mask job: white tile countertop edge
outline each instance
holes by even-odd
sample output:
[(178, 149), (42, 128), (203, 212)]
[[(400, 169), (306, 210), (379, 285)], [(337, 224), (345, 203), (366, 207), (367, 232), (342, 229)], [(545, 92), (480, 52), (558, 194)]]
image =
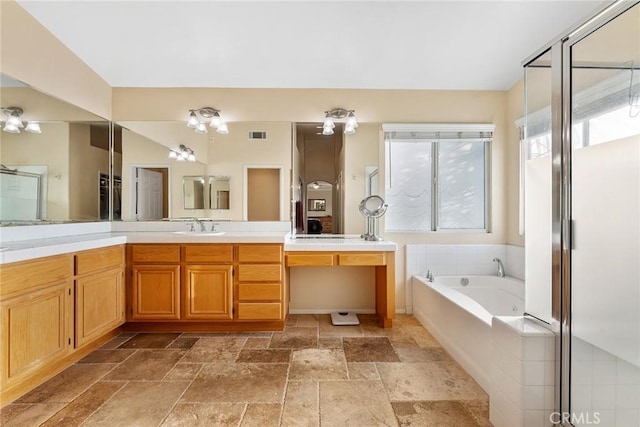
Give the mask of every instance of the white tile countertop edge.
[(73, 252), (129, 243), (283, 243), (285, 251), (396, 251), (398, 245), (389, 241), (369, 242), (355, 236), (333, 236), (325, 238), (291, 238), (288, 233), (267, 231), (231, 232), (218, 236), (191, 234), (177, 234), (173, 232), (120, 232), (84, 234), (37, 239), (2, 242), (0, 252), (0, 264), (22, 261)]

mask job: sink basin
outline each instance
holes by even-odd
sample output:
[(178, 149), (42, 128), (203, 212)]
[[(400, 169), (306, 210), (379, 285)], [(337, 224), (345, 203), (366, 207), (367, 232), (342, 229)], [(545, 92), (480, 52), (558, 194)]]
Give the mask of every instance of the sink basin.
[(196, 236), (203, 236), (201, 237), (210, 236), (220, 236), (225, 234), (225, 231), (203, 232), (179, 231), (175, 231), (177, 232), (173, 232), (173, 234), (183, 235)]

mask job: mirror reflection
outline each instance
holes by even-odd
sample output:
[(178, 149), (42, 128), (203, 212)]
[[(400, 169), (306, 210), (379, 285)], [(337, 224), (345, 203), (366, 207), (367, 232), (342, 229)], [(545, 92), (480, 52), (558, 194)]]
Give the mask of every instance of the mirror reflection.
[(212, 209), (226, 210), (230, 209), (230, 177), (220, 176), (211, 176), (209, 179), (209, 200), (210, 204), (209, 208)]
[[(0, 151), (0, 220), (3, 225), (37, 222), (97, 221), (109, 219), (110, 153), (109, 122), (100, 117), (36, 90), (6, 75), (0, 75), (1, 109), (2, 129)], [(119, 176), (120, 171), (116, 170), (114, 175)]]
[(205, 205), (204, 201), (205, 197), (205, 176), (185, 176), (183, 179), (183, 203), (184, 209), (204, 209)]

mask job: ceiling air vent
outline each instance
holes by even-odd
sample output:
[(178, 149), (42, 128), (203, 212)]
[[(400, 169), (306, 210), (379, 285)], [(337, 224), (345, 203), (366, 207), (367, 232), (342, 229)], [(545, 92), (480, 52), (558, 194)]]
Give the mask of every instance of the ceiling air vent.
[(248, 139), (251, 140), (265, 140), (267, 139), (267, 135), (266, 131), (249, 131), (248, 134)]

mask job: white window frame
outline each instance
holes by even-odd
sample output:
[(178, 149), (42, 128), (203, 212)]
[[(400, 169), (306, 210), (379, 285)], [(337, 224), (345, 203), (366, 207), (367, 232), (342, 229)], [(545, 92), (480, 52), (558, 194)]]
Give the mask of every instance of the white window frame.
[[(394, 132), (433, 134), (433, 138), (419, 138), (423, 139), (432, 139), (432, 149), (431, 164), (432, 168), (431, 191), (431, 228), (427, 230), (385, 230), (389, 232), (403, 233), (407, 232), (440, 233), (491, 233), (491, 158), (492, 154), (491, 143), (495, 128), (495, 124), (447, 124), (383, 123), (382, 127), (385, 138), (385, 155), (388, 155), (388, 147), (393, 143), (388, 140), (388, 135)], [(439, 228), (438, 174), (439, 140), (456, 139), (452, 135), (463, 135), (465, 139), (474, 134), (478, 135), (474, 139), (485, 139), (484, 192), (484, 228)], [(387, 184), (391, 178), (391, 171), (385, 170), (385, 193), (388, 188)], [(384, 166), (387, 167), (387, 161)]]

